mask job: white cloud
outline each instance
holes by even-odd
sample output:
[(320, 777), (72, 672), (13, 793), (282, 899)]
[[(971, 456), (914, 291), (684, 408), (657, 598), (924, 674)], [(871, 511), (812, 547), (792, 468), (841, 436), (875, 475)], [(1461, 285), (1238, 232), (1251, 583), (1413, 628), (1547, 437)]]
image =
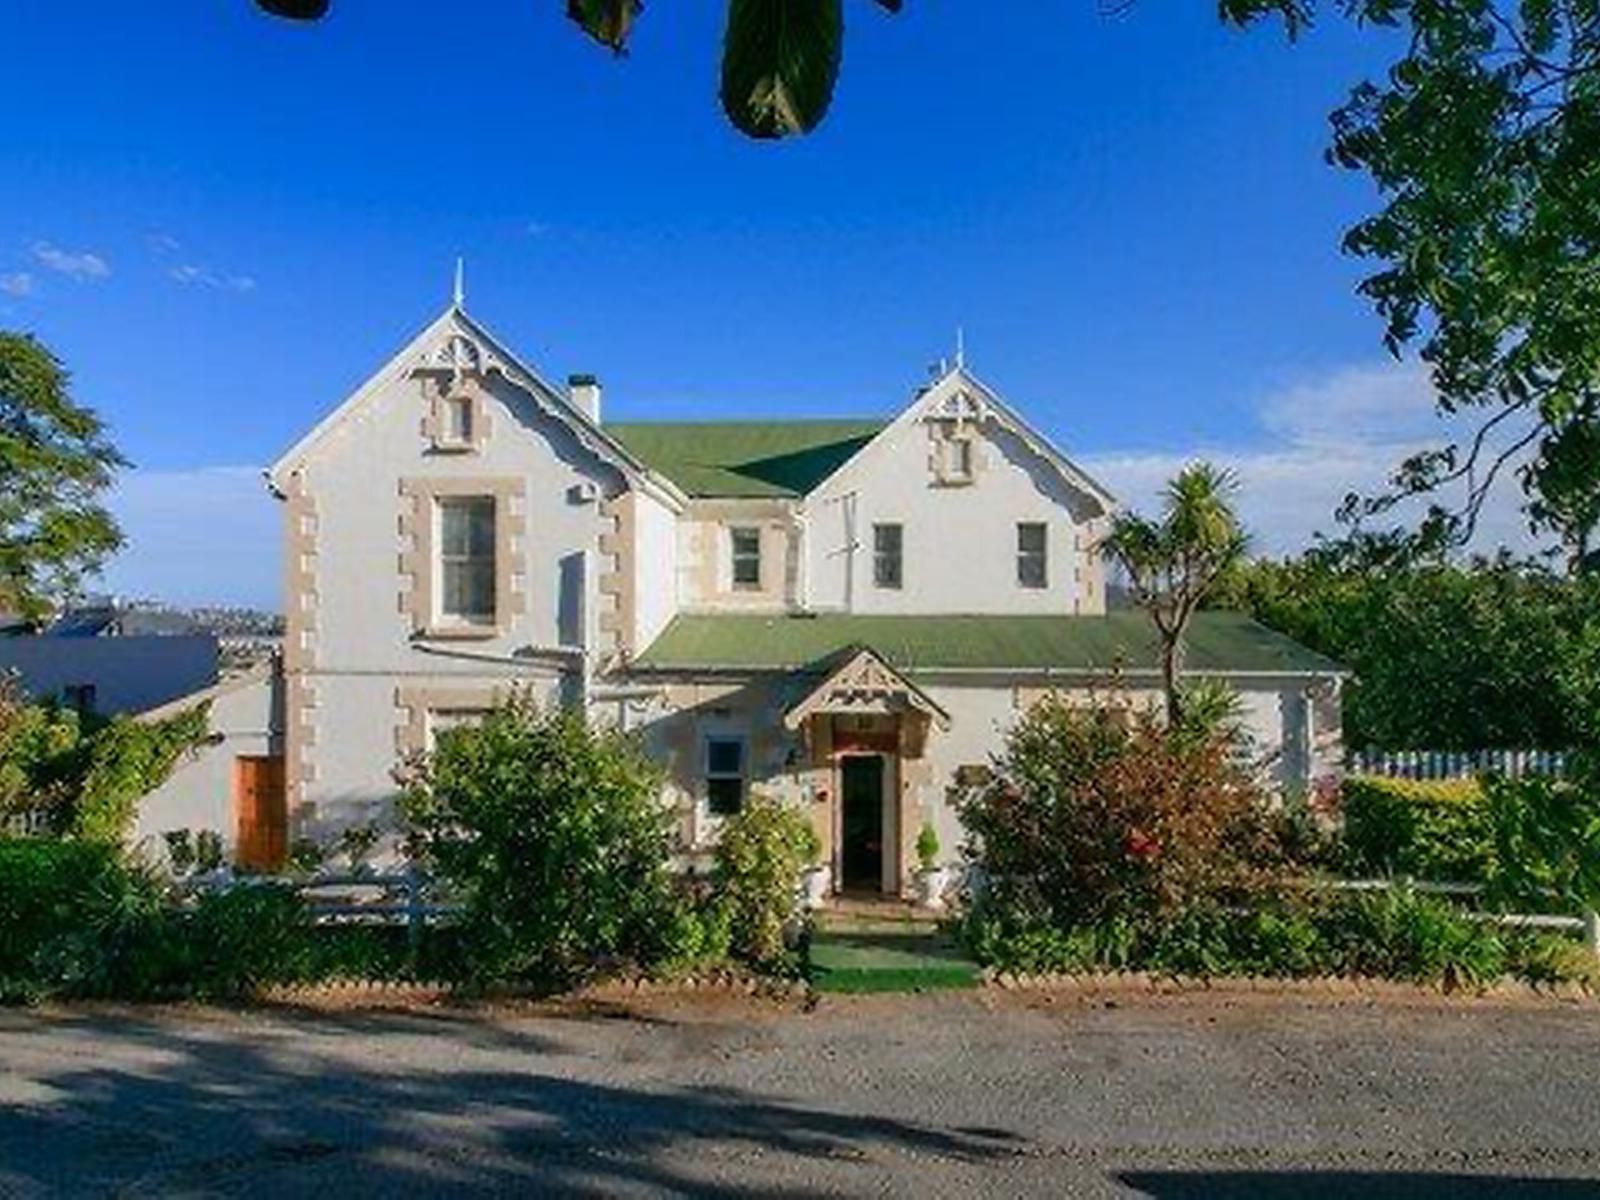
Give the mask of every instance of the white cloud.
[(25, 297), (33, 293), (35, 284), (34, 278), (31, 273), (24, 271), (19, 271), (0, 275), (0, 293), (17, 298)]
[(266, 489), (259, 467), (232, 466), (173, 470), (130, 470), (120, 476), (108, 505), (122, 526), (128, 544), (109, 565), (102, 580), (106, 589), (124, 595), (156, 598), (184, 604), (232, 603), (274, 610), (281, 606), (280, 509)]
[(155, 232), (146, 236), (146, 244), (152, 253), (158, 256), (164, 256), (178, 252), (181, 248), (180, 241), (168, 234), (160, 232)]
[(98, 279), (108, 277), (111, 272), (109, 264), (101, 255), (87, 251), (69, 252), (46, 241), (35, 242), (32, 248), (33, 257), (47, 269), (78, 279)]
[(185, 263), (168, 268), (168, 277), (181, 284), (201, 286), (221, 290), (229, 290), (243, 293), (253, 291), (256, 287), (256, 280), (250, 276), (217, 271), (202, 264)]
[[(1296, 383), (1266, 397), (1258, 407), (1259, 436), (1237, 445), (1211, 445), (1184, 452), (1107, 452), (1078, 455), (1082, 464), (1133, 509), (1154, 511), (1163, 485), (1184, 464), (1201, 458), (1237, 470), (1242, 484), (1239, 506), (1258, 554), (1294, 554), (1311, 544), (1313, 533), (1339, 533), (1333, 514), (1348, 493), (1381, 494), (1398, 463), (1413, 453), (1439, 445), (1473, 427), (1468, 422), (1446, 420), (1435, 413), (1433, 393), (1425, 372), (1412, 365), (1379, 364), (1343, 368), (1320, 378)], [(1471, 549), (1489, 551), (1503, 544), (1522, 552), (1539, 548), (1519, 510), (1523, 496), (1510, 469), (1503, 471), (1482, 511)], [(1427, 499), (1398, 506), (1390, 516), (1394, 522), (1414, 520), (1425, 512)], [(1460, 503), (1460, 493), (1446, 493), (1436, 499), (1448, 504)]]

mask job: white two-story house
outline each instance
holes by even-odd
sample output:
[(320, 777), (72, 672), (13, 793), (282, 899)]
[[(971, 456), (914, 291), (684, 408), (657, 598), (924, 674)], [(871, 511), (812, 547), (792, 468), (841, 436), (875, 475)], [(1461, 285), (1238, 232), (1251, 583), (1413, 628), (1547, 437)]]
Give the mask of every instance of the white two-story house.
[[(474, 718), (517, 688), (638, 731), (665, 767), (686, 854), (712, 844), (720, 821), (759, 789), (805, 808), (820, 835), (836, 889), (899, 895), (908, 887), (918, 831), (931, 823), (950, 858), (961, 842), (951, 797), (999, 748), (1008, 725), (1049, 689), (1157, 688), (1152, 630), (1140, 612), (1106, 612), (1106, 576), (1096, 547), (1116, 500), (961, 364), (943, 372), (898, 409), (857, 419), (613, 424), (603, 419), (600, 385), (587, 375), (549, 384), (455, 303), (270, 467), (268, 483), (284, 510), (286, 644), (279, 677), (250, 684), (277, 697), (280, 727), (250, 745), (282, 754), (279, 769), (234, 771), (233, 795), (197, 804), (183, 771), (145, 807), (140, 829), (153, 833), (203, 808), (250, 862), (271, 862), (289, 836), (329, 837), (349, 824), (390, 818), (396, 764), (449, 725)], [(1252, 733), (1281, 785), (1299, 787), (1339, 761), (1338, 666), (1241, 617), (1202, 614), (1189, 641), (1189, 670), (1227, 678), (1246, 700)]]

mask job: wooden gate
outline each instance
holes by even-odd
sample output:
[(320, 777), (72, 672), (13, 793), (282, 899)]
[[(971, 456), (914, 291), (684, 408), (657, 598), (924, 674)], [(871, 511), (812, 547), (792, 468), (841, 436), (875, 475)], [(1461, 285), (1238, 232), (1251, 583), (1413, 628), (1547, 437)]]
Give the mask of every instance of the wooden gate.
[(283, 755), (270, 756), (240, 756), (235, 759), (234, 796), (237, 823), (235, 859), (240, 867), (256, 870), (273, 870), (282, 866), (287, 854), (287, 810)]

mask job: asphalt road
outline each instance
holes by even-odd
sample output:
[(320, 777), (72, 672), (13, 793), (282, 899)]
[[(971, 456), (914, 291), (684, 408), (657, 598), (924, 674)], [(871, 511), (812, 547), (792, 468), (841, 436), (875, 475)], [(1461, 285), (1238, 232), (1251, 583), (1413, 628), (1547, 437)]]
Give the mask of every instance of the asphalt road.
[(1539, 1197), (1600, 1195), (1600, 1007), (1590, 1004), (1389, 1003), (1244, 995), (1167, 998), (1117, 994), (1049, 1003), (985, 993), (915, 999), (830, 1000), (808, 1013), (728, 1000), (516, 1014), (157, 1011), (0, 1012), (0, 1195), (363, 1197), (444, 1193), (956, 1196), (965, 1195)]

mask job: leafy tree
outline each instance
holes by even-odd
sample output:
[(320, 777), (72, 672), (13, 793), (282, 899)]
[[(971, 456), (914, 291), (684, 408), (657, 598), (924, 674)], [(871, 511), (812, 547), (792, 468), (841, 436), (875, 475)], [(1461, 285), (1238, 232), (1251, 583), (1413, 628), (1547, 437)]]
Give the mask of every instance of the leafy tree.
[(1243, 557), (1247, 542), (1231, 500), (1238, 487), (1234, 474), (1203, 462), (1186, 467), (1166, 485), (1161, 521), (1154, 521), (1131, 512), (1117, 514), (1100, 546), (1101, 552), (1125, 571), (1135, 601), (1150, 614), (1161, 642), (1161, 670), (1169, 725), (1176, 729), (1182, 722), (1183, 697), (1180, 679), (1183, 663), (1185, 634), (1193, 615), (1212, 586)]
[[(1338, 0), (1336, 7), (1359, 22), (1408, 30), (1407, 50), (1381, 82), (1362, 82), (1334, 114), (1330, 162), (1368, 175), (1384, 200), (1382, 209), (1347, 231), (1344, 249), (1379, 265), (1360, 287), (1384, 322), (1386, 344), (1397, 356), (1410, 347), (1429, 365), (1442, 412), (1483, 414), (1472, 437), (1416, 456), (1400, 466), (1389, 494), (1349, 503), (1352, 517), (1381, 513), (1399, 499), (1455, 483), (1465, 488), (1464, 502), (1455, 511), (1436, 505), (1423, 531), (1453, 542), (1469, 536), (1488, 491), (1508, 464), (1520, 473), (1534, 527), (1555, 532), (1566, 543), (1573, 568), (1593, 569), (1600, 500), (1600, 222), (1600, 7), (1594, 0)], [(1293, 35), (1317, 14), (1316, 0), (1221, 0), (1223, 19), (1242, 24), (1271, 14), (1283, 17)]]
[(1600, 691), (1600, 631), (1592, 617), (1600, 608), (1600, 578), (1565, 579), (1536, 563), (1519, 562), (1505, 556), (1463, 564), (1398, 555), (1395, 543), (1379, 540), (1359, 550), (1345, 544), (1319, 548), (1295, 560), (1241, 564), (1210, 594), (1208, 606), (1239, 610), (1348, 666), (1354, 673), (1343, 694), (1345, 740), (1352, 746), (1377, 749), (1473, 750), (1512, 747), (1570, 748), (1600, 739)]
[(31, 617), (41, 616), (53, 601), (76, 591), (85, 575), (93, 574), (122, 541), (117, 525), (98, 501), (123, 460), (105, 435), (103, 424), (95, 412), (74, 403), (68, 392), (68, 376), (59, 361), (32, 336), (0, 332), (0, 606), (10, 606)]

